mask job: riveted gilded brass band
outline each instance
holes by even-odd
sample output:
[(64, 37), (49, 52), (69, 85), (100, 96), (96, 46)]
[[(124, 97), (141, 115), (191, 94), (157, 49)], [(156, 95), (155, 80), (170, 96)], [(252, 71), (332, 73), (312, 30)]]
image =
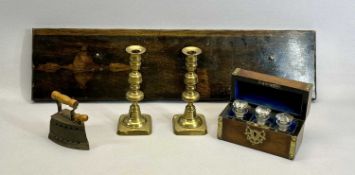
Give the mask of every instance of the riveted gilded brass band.
[(297, 138), (296, 136), (291, 136), (290, 148), (289, 153), (289, 157), (290, 159), (294, 159), (296, 150), (296, 146)]

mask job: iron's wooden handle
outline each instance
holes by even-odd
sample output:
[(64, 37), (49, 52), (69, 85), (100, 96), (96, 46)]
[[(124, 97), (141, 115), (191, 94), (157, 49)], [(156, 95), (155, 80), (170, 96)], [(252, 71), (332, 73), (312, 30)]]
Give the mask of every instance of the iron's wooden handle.
[(88, 120), (88, 115), (84, 114), (75, 114), (74, 117), (74, 121), (77, 121), (84, 122)]
[(51, 94), (51, 97), (52, 99), (64, 104), (69, 105), (71, 107), (76, 108), (78, 105), (78, 101), (69, 97), (68, 96), (61, 93), (57, 91), (53, 91)]

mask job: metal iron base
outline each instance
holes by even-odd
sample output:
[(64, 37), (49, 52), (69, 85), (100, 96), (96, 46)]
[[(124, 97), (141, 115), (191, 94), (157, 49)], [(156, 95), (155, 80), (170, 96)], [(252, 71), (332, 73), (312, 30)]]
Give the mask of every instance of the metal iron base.
[(85, 150), (89, 150), (89, 144), (86, 136), (85, 127), (84, 123), (78, 123), (71, 120), (70, 119), (70, 110), (66, 109), (62, 110), (62, 111), (55, 114), (51, 116), (50, 125), (50, 131), (48, 135), (48, 138), (54, 142), (62, 146), (68, 147), (69, 148)]

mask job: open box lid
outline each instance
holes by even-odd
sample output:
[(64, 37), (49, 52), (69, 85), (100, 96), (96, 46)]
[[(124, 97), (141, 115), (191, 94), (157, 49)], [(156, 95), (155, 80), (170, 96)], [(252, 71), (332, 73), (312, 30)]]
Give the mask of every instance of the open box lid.
[(231, 101), (234, 101), (235, 99), (244, 100), (253, 105), (261, 105), (266, 106), (274, 110), (288, 113), (301, 120), (305, 120), (307, 114), (310, 107), (311, 100), (312, 84), (291, 80), (269, 75), (237, 68), (233, 73), (232, 80), (232, 86)]

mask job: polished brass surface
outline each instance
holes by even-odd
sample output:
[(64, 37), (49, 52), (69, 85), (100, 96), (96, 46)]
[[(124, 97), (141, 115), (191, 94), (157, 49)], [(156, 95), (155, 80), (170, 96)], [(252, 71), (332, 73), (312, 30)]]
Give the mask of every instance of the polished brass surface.
[(296, 147), (297, 137), (295, 136), (291, 136), (290, 148), (289, 153), (289, 159), (294, 159), (296, 152)]
[(124, 114), (120, 116), (118, 126), (117, 134), (122, 135), (147, 135), (151, 134), (152, 130), (152, 123), (150, 115), (145, 114), (141, 114), (141, 117), (139, 117), (143, 120), (138, 122), (133, 120), (129, 121), (130, 119), (129, 114)]
[(139, 101), (143, 100), (144, 94), (140, 89), (140, 85), (142, 82), (142, 76), (139, 71), (141, 66), (141, 56), (146, 50), (145, 48), (139, 45), (131, 45), (126, 48), (126, 52), (130, 54), (130, 63), (131, 71), (129, 75), (128, 81), (130, 85), (130, 88), (126, 94), (126, 99), (132, 103), (130, 107), (129, 112), (130, 113), (121, 115), (119, 119), (118, 124), (117, 134), (122, 135), (147, 135), (151, 134), (152, 130), (152, 123), (151, 116), (147, 114), (141, 114), (140, 108), (138, 104)]
[(189, 46), (182, 49), (182, 53), (186, 55), (185, 64), (187, 72), (185, 75), (184, 80), (186, 87), (185, 91), (182, 94), (182, 99), (188, 103), (185, 108), (184, 114), (178, 114), (173, 116), (173, 121), (174, 133), (178, 135), (202, 135), (207, 134), (207, 128), (205, 118), (202, 114), (197, 114), (195, 107), (193, 104), (194, 102), (199, 100), (200, 94), (196, 90), (196, 85), (198, 82), (198, 77), (195, 71), (197, 67), (197, 56), (202, 53), (201, 49), (193, 46)]
[(248, 141), (253, 145), (262, 144), (266, 139), (266, 134), (264, 130), (261, 130), (253, 129), (248, 126), (247, 126), (245, 130), (245, 134)]
[[(200, 114), (196, 114), (196, 116), (195, 116), (198, 121), (199, 125), (195, 126), (197, 127), (188, 127), (193, 125), (196, 124), (196, 123), (191, 120), (190, 121), (186, 121), (186, 125), (182, 125), (181, 123), (182, 123), (180, 119), (185, 117), (184, 114), (177, 114), (173, 116), (174, 133), (177, 135), (203, 135), (207, 134), (207, 127), (205, 123), (206, 123), (204, 116)], [(192, 123), (189, 123), (190, 122)]]

